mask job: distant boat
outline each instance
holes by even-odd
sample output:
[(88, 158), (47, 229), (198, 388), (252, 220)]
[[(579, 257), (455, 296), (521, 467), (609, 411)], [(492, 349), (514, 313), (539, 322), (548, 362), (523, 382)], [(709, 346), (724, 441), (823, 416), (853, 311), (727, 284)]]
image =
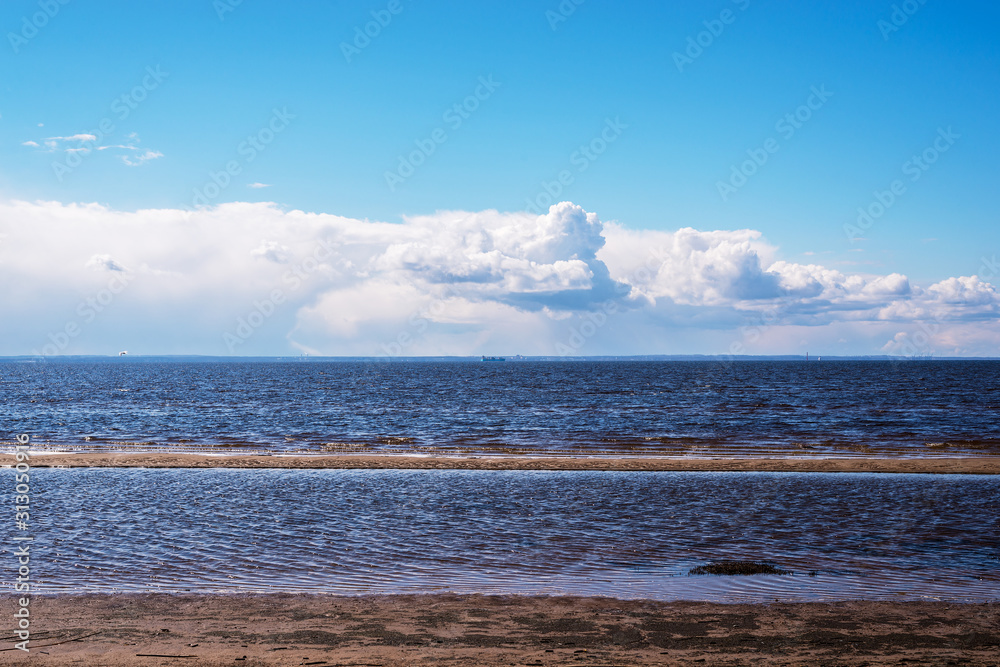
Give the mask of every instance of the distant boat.
[(126, 351), (121, 351), (118, 356), (127, 356), (128, 354), (128, 352)]
[(495, 361), (502, 362), (507, 360), (503, 357), (489, 356), (482, 356), (481, 360), (484, 361)]

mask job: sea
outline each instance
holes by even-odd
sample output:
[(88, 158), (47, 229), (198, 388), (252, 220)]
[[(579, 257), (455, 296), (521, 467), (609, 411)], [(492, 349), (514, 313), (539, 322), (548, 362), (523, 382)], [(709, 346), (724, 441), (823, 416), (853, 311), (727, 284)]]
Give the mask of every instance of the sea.
[[(565, 595), (734, 602), (863, 599), (1000, 601), (1000, 476), (839, 473), (394, 470), (31, 468), (31, 564), (37, 592), (57, 594), (132, 592), (301, 592), (349, 595), (408, 592)], [(16, 434), (30, 434), (33, 461), (55, 452), (195, 452), (222, 456), (249, 453), (271, 456), (357, 453), (388, 456), (767, 457), (979, 457), (1000, 455), (1000, 361), (858, 360), (854, 361), (444, 360), (159, 360), (139, 358), (0, 360), (0, 448), (12, 453)], [(0, 503), (11, 509), (0, 543), (0, 587), (11, 587), (16, 576), (15, 469), (1, 473)], [(692, 575), (696, 567), (732, 560), (767, 563), (786, 573), (739, 576)]]

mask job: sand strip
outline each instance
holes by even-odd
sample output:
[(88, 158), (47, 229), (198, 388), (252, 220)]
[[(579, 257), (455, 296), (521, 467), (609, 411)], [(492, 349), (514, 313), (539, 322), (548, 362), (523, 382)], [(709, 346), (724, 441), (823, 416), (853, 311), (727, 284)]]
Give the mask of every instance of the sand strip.
[[(417, 665), (614, 665), (700, 664), (781, 665), (933, 664), (996, 665), (1000, 652), (1000, 604), (957, 604), (941, 602), (877, 602), (805, 603), (764, 605), (634, 601), (579, 597), (527, 597), (442, 594), (352, 597), (305, 595), (270, 595), (248, 596), (136, 594), (36, 597), (32, 602), (30, 655), (13, 649), (13, 632), (0, 630), (0, 664), (76, 665), (364, 665), (390, 667)], [(15, 602), (8, 595), (0, 599), (0, 616), (9, 629)]]
[[(681, 457), (646, 458), (520, 457), (426, 457), (387, 455), (274, 456), (260, 455), (211, 456), (185, 453), (76, 453), (32, 456), (31, 467), (135, 467), (158, 468), (248, 468), (325, 469), (464, 469), (487, 470), (580, 470), (603, 471), (764, 471), (787, 472), (860, 472), (986, 474), (1000, 474), (1000, 457), (938, 458), (728, 458), (700, 459)], [(10, 466), (15, 462), (12, 456), (0, 460), (3, 465)]]

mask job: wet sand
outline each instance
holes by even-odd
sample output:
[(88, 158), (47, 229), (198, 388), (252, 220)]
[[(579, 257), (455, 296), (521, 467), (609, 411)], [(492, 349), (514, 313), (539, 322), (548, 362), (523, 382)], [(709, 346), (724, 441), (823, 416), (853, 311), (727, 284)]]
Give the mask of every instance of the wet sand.
[[(605, 471), (764, 471), (787, 472), (869, 472), (959, 474), (1000, 474), (1000, 457), (846, 458), (738, 458), (636, 457), (632, 458), (584, 457), (449, 457), (346, 455), (291, 456), (245, 455), (212, 456), (200, 454), (143, 452), (139, 453), (86, 453), (35, 455), (30, 459), (31, 467), (135, 467), (158, 468), (278, 468), (301, 469), (464, 469), (487, 470), (582, 470)], [(12, 457), (3, 464), (12, 465)]]
[[(307, 595), (269, 595), (247, 596), (132, 594), (37, 597), (32, 601), (32, 638), (30, 655), (13, 649), (11, 632), (2, 632), (0, 664), (81, 665), (363, 665), (391, 667), (417, 665), (665, 665), (677, 664), (782, 665), (962, 664), (995, 666), (1000, 658), (1000, 604), (951, 604), (943, 602), (879, 602), (805, 603), (761, 605), (639, 601), (578, 597), (521, 597), (441, 594), (355, 597)], [(13, 597), (0, 597), (0, 615), (9, 629), (14, 607)]]

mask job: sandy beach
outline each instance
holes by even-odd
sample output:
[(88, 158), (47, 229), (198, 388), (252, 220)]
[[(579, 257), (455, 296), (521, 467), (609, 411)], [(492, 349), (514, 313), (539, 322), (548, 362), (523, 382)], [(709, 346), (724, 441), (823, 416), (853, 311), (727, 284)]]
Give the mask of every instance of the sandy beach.
[[(459, 469), (482, 470), (580, 470), (603, 471), (762, 471), (785, 472), (864, 472), (954, 474), (1000, 474), (1000, 457), (849, 458), (845, 457), (817, 458), (724, 458), (704, 459), (681, 457), (636, 457), (632, 458), (580, 457), (461, 457), (342, 455), (291, 456), (245, 455), (212, 456), (200, 454), (143, 452), (139, 453), (81, 453), (34, 455), (31, 459), (31, 467), (242, 468), (327, 469)], [(12, 457), (2, 463), (8, 466), (14, 462)]]
[[(31, 654), (12, 649), (11, 632), (4, 632), (0, 664), (78, 665), (335, 665), (399, 667), (410, 665), (646, 665), (701, 664), (829, 665), (926, 664), (996, 665), (1000, 655), (1000, 605), (935, 602), (877, 602), (807, 603), (763, 605), (636, 601), (580, 597), (521, 597), (441, 594), (353, 597), (306, 595), (269, 595), (247, 596), (138, 594), (37, 597), (33, 600)], [(15, 602), (7, 595), (0, 604), (4, 618), (11, 618)]]
[[(229, 595), (183, 594), (36, 595), (31, 601), (31, 654), (13, 649), (13, 596), (0, 597), (0, 615), (9, 620), (0, 645), (0, 664), (79, 665), (288, 665), (398, 667), (417, 665), (848, 665), (914, 664), (997, 665), (1000, 653), (1000, 603), (853, 601), (822, 603), (725, 604), (704, 602), (667, 602), (590, 597), (536, 597), (442, 594), (342, 596), (294, 594)], [(1000, 458), (748, 458), (742, 459), (642, 458), (440, 457), (339, 455), (331, 456), (210, 455), (148, 452), (35, 455), (31, 460), (32, 468), (53, 467), (544, 470), (862, 472), (993, 474), (1000, 472)]]

